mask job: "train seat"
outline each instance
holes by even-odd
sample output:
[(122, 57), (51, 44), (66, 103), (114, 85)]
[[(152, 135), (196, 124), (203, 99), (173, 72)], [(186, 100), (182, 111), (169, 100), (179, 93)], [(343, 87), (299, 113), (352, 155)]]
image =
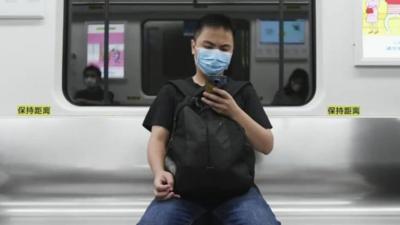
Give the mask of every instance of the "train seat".
[[(38, 119), (14, 119), (0, 120), (0, 224), (5, 225), (59, 225), (66, 224), (99, 225), (131, 225), (136, 223), (152, 199), (152, 176), (146, 161), (146, 141), (149, 132), (139, 132), (134, 128), (141, 122), (141, 118), (112, 117), (108, 118), (94, 117), (82, 119), (76, 118)], [(290, 123), (283, 118), (273, 120), (275, 126), (274, 133), (277, 144), (273, 153), (267, 157), (258, 157), (256, 167), (256, 183), (281, 222), (286, 225), (308, 225), (331, 224), (354, 225), (362, 224), (371, 225), (385, 224), (390, 225), (400, 224), (400, 183), (398, 178), (400, 174), (399, 145), (400, 119), (362, 119), (352, 120), (304, 118), (291, 119)], [(210, 215), (205, 215), (196, 225), (217, 224)], [(309, 140), (309, 132), (299, 132), (304, 127), (319, 135), (320, 139)], [(22, 143), (17, 141), (22, 138), (30, 136)], [(291, 142), (297, 143), (294, 149)]]

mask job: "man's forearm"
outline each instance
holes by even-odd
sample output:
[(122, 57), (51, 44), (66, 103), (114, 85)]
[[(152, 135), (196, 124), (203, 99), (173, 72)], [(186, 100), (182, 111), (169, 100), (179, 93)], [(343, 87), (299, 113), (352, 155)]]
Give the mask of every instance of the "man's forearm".
[(239, 110), (233, 117), (232, 119), (233, 119), (237, 122), (245, 129), (246, 135), (251, 143), (255, 149), (265, 154), (266, 154), (270, 153), (273, 147), (273, 137), (272, 133), (270, 129), (266, 129), (259, 124), (255, 121), (248, 115), (243, 110)]
[(154, 175), (155, 174), (160, 171), (164, 171), (164, 162), (166, 153), (166, 149), (165, 144), (155, 139), (150, 138), (148, 146), (148, 161), (152, 171)]

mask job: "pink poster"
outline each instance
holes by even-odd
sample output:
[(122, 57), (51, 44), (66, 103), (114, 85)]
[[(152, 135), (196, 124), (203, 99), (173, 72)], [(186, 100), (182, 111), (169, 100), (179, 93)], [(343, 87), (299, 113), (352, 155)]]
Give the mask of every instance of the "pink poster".
[[(124, 24), (110, 24), (109, 29), (109, 78), (124, 78), (124, 55), (125, 57), (124, 48)], [(87, 49), (87, 65), (95, 65), (99, 67), (102, 73), (102, 77), (104, 77), (104, 24), (93, 24), (88, 26)]]

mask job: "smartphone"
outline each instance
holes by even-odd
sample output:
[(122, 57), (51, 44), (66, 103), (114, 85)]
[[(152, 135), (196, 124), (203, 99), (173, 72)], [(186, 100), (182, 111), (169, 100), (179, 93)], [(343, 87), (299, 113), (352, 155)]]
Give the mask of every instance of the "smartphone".
[(224, 75), (217, 75), (215, 76), (208, 76), (208, 82), (207, 80), (205, 88), (207, 92), (212, 92), (212, 89), (213, 87), (222, 88), (226, 85), (228, 81), (228, 77)]

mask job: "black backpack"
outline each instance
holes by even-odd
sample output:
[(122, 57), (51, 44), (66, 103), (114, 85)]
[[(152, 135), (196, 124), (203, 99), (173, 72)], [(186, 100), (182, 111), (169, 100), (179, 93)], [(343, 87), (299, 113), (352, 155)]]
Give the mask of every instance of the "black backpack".
[[(174, 117), (173, 127), (167, 147), (167, 159), (172, 161), (174, 165), (173, 169), (167, 167), (174, 175), (174, 191), (183, 197), (195, 199), (201, 199), (205, 197), (216, 196), (219, 198), (226, 198), (241, 194), (247, 191), (254, 183), (254, 176), (255, 154), (245, 135), (245, 130), (235, 121), (223, 115), (219, 114), (201, 101), (203, 87), (196, 88), (185, 80), (174, 80), (169, 82), (175, 86), (184, 96), (183, 100), (176, 106)], [(224, 89), (234, 96), (238, 93), (240, 89), (249, 84), (249, 82), (230, 80)]]

